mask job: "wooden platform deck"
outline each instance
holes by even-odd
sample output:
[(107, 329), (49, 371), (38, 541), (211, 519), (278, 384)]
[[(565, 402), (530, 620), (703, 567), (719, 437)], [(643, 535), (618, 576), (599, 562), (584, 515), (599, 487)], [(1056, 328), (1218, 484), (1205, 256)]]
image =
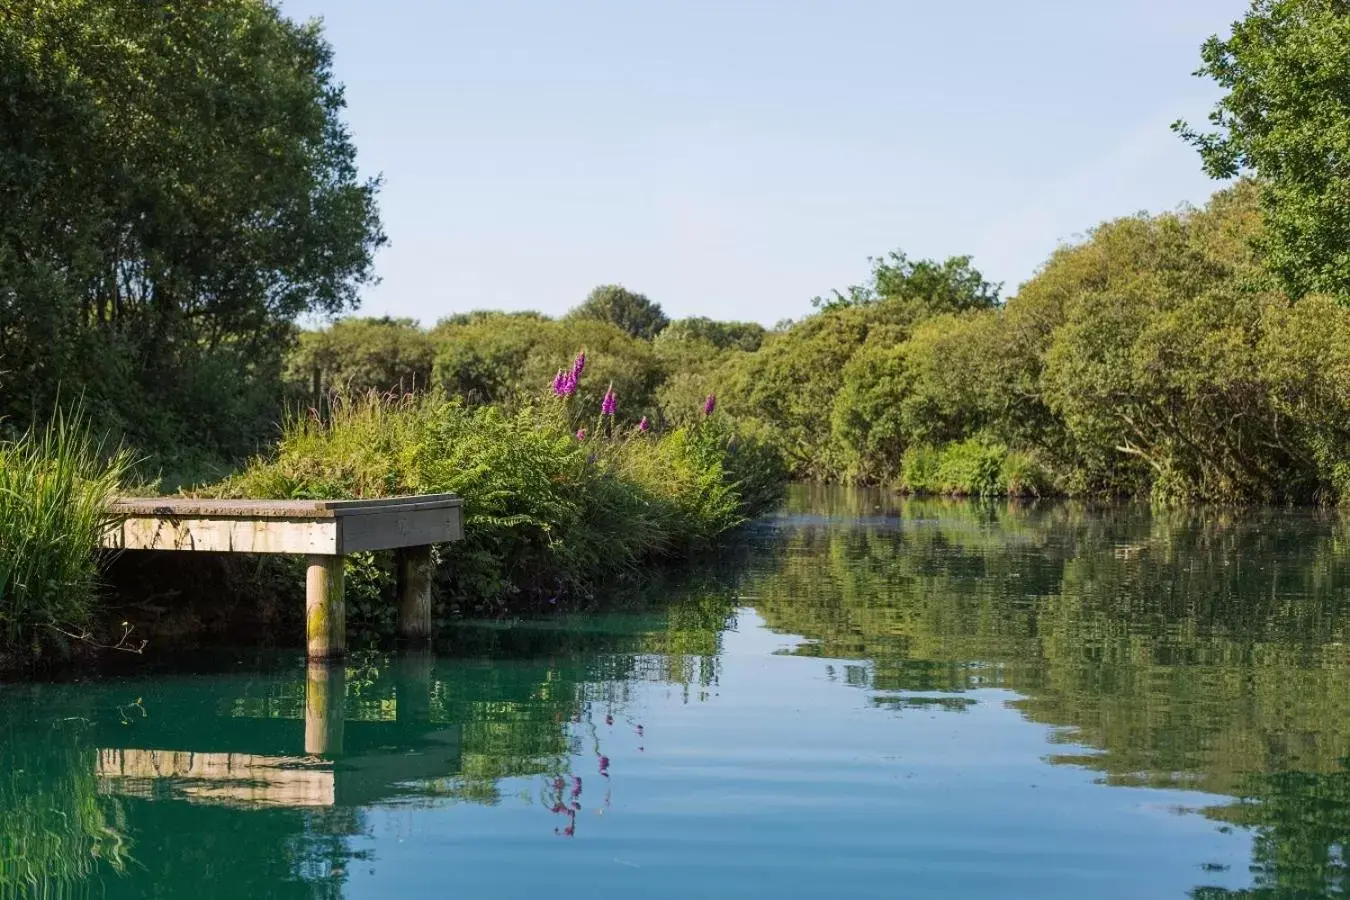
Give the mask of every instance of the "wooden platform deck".
[(293, 554), (307, 556), (306, 598), (308, 651), (311, 658), (341, 657), (345, 651), (344, 555), (358, 551), (394, 550), (398, 552), (400, 635), (408, 640), (427, 641), (431, 633), (432, 545), (463, 539), (462, 503), (456, 495), (438, 494), (367, 500), (311, 500), (265, 501), (176, 498), (121, 498), (111, 506), (117, 523), (104, 534), (102, 546), (118, 550)]

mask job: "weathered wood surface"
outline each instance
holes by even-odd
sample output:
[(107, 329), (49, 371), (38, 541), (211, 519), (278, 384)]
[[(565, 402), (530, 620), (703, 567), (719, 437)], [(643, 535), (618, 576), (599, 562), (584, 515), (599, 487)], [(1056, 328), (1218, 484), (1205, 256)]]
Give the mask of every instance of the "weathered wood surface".
[(430, 546), (403, 548), (398, 551), (398, 593), (399, 597), (398, 630), (400, 638), (410, 643), (422, 643), (430, 640), (432, 636), (432, 584), (434, 573)]
[(462, 505), (458, 496), (443, 494), (369, 500), (318, 500), (258, 501), (179, 498), (133, 498), (117, 500), (110, 509), (117, 520), (103, 536), (102, 545), (112, 549), (291, 554), (307, 556), (306, 603), (307, 645), (311, 660), (337, 659), (345, 653), (344, 556), (358, 551), (399, 550), (399, 631), (405, 639), (422, 643), (431, 634), (431, 545), (463, 539)]
[(115, 549), (294, 554), (339, 556), (354, 552), (424, 546), (463, 539), (461, 499), (453, 495), (423, 495), (413, 497), (347, 501), (230, 501), (183, 498), (122, 499), (112, 504), (111, 513), (120, 520), (105, 533), (102, 546)]
[(337, 659), (345, 654), (345, 565), (342, 557), (317, 555), (308, 557), (306, 584), (306, 639), (308, 656), (312, 660)]

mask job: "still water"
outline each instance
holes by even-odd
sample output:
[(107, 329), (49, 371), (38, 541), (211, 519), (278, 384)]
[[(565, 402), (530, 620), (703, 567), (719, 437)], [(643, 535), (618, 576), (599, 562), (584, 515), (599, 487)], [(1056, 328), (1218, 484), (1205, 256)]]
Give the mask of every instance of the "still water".
[(799, 490), (782, 514), (750, 527), (742, 542), (653, 595), (623, 598), (626, 611), (527, 623), (466, 624), (445, 635), (436, 655), (356, 654), (342, 670), (307, 669), (298, 656), (247, 654), (86, 683), (0, 686), (0, 897), (574, 897), (1304, 898), (1345, 896), (1350, 807), (1350, 646), (1350, 526), (1312, 512), (1150, 514), (1146, 509), (904, 502), (873, 494)]

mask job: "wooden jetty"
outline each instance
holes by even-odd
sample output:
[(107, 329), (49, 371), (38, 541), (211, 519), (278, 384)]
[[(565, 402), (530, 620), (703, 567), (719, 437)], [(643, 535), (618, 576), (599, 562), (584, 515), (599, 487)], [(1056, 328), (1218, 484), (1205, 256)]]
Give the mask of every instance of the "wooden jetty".
[(306, 581), (306, 627), (308, 655), (312, 659), (338, 658), (345, 653), (344, 555), (361, 551), (396, 550), (398, 559), (399, 635), (408, 641), (427, 641), (431, 635), (432, 545), (459, 540), (463, 537), (462, 506), (458, 496), (443, 494), (368, 500), (311, 500), (267, 501), (176, 498), (127, 498), (116, 501), (110, 510), (118, 521), (104, 534), (103, 547), (119, 549), (304, 555), (308, 561)]

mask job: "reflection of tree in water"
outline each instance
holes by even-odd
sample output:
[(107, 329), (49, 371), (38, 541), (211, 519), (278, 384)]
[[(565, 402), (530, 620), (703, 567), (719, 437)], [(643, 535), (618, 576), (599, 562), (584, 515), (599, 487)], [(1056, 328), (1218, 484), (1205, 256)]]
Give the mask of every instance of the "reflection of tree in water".
[(1350, 753), (1350, 558), (1343, 551), (1350, 531), (1337, 517), (1308, 513), (1154, 515), (1129, 507), (1092, 511), (1069, 504), (1030, 506), (878, 500), (875, 495), (852, 501), (809, 500), (871, 516), (856, 528), (807, 517), (780, 519), (778, 550), (756, 566), (742, 587), (771, 628), (812, 639), (792, 653), (866, 661), (845, 668), (843, 681), (894, 696), (914, 691), (957, 692), (983, 686), (1004, 686), (1021, 694), (1020, 711), (1034, 721), (1059, 726), (1065, 752), (1052, 761), (1095, 769), (1110, 783), (1185, 787), (1245, 798), (1232, 822), (1255, 828), (1256, 896), (1339, 896), (1343, 890), (1341, 849), (1350, 802), (1341, 761)]
[(1192, 895), (1199, 898), (1283, 898), (1343, 897), (1350, 893), (1350, 869), (1346, 855), (1350, 845), (1350, 772), (1344, 768), (1332, 773), (1280, 772), (1250, 776), (1244, 785), (1239, 803), (1207, 812), (1215, 820), (1256, 829), (1251, 870), (1255, 886), (1245, 891), (1230, 891), (1214, 888), (1198, 888)]

